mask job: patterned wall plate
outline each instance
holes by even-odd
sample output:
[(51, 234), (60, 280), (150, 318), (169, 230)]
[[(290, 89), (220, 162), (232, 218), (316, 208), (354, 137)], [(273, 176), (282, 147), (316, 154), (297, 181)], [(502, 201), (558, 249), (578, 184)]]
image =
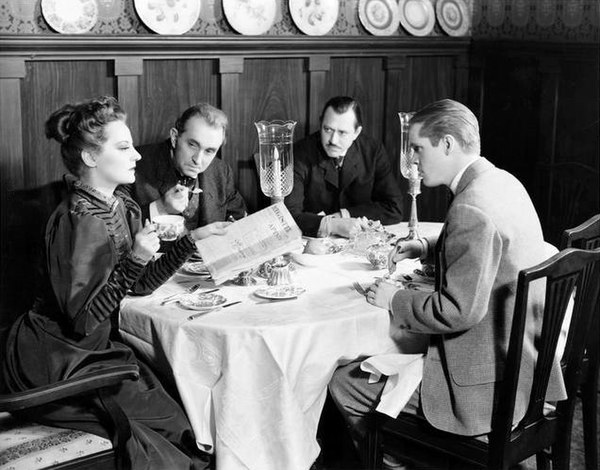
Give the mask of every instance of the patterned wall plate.
[(450, 36), (463, 36), (467, 34), (470, 28), (470, 19), (468, 6), (466, 5), (465, 0), (438, 0), (436, 7), (436, 13), (438, 21), (442, 29)]
[(300, 30), (304, 33), (312, 36), (323, 35), (329, 32), (335, 24), (337, 20), (339, 12), (339, 0), (289, 0), (289, 7), (293, 21)]
[(426, 36), (432, 31), (435, 23), (435, 15), (434, 8), (430, 0), (400, 0), (399, 5), (400, 24), (411, 34), (415, 36)]
[(231, 27), (241, 34), (248, 35), (258, 35), (263, 34), (269, 30), (274, 22), (276, 14), (276, 0), (223, 0), (223, 9), (226, 17)]
[(81, 34), (90, 31), (97, 21), (98, 17), (98, 8), (96, 0), (42, 0), (41, 5), (42, 13), (51, 28), (60, 33), (65, 34)]
[(359, 18), (362, 24), (372, 35), (385, 36), (393, 34), (398, 29), (400, 20), (399, 18), (398, 7), (394, 0), (359, 0)]
[(190, 30), (194, 25), (199, 17), (201, 4), (199, 0), (194, 1), (188, 0), (134, 0), (135, 8), (140, 18), (147, 27), (158, 34), (167, 35), (180, 35)]

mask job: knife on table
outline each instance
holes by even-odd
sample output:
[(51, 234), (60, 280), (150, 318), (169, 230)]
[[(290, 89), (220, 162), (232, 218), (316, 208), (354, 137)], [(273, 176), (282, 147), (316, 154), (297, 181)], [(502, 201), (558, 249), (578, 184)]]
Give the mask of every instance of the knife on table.
[(240, 303), (243, 301), (236, 301), (220, 306), (218, 306), (214, 308), (201, 312), (188, 316), (187, 320), (192, 320), (207, 313), (217, 310), (235, 305)]

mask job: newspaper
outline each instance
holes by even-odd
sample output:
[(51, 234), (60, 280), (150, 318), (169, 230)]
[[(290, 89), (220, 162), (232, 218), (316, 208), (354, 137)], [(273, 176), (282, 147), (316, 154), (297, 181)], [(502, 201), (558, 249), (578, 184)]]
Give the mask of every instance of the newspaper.
[(280, 202), (248, 216), (235, 222), (229, 226), (225, 235), (221, 236), (213, 236), (196, 242), (197, 248), (206, 266), (217, 285), (234, 278), (241, 272), (251, 269), (277, 256), (290, 252), (302, 249), (302, 233), (284, 204)]

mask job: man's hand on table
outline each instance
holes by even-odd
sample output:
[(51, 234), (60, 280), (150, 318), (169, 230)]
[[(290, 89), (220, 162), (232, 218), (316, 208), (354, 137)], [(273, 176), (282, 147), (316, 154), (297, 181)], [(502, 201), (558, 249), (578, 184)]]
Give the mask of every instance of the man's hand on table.
[(391, 251), (388, 257), (388, 265), (389, 273), (392, 274), (396, 268), (396, 264), (404, 259), (413, 259), (421, 257), (424, 253), (425, 246), (422, 240), (415, 240), (399, 241)]
[(346, 238), (350, 238), (360, 231), (368, 228), (368, 219), (364, 217), (354, 218), (349, 218), (333, 217), (328, 220), (329, 226), (329, 233), (341, 236)]
[(375, 306), (388, 310), (391, 310), (391, 302), (394, 295), (399, 289), (396, 285), (391, 284), (384, 279), (377, 279), (367, 290), (366, 298), (368, 302)]

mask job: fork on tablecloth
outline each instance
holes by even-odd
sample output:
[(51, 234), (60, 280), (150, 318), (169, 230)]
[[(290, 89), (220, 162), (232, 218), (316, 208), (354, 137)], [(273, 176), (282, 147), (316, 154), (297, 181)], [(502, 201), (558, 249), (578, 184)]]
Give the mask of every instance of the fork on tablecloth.
[(367, 296), (367, 292), (361, 285), (361, 284), (355, 281), (352, 285), (355, 290), (360, 294), (366, 297)]
[(191, 286), (186, 289), (185, 290), (185, 291), (181, 293), (177, 293), (166, 297), (161, 301), (160, 306), (164, 305), (169, 302), (175, 300), (175, 299), (183, 294), (189, 293), (193, 293), (194, 292), (202, 286), (202, 283), (198, 283)]

